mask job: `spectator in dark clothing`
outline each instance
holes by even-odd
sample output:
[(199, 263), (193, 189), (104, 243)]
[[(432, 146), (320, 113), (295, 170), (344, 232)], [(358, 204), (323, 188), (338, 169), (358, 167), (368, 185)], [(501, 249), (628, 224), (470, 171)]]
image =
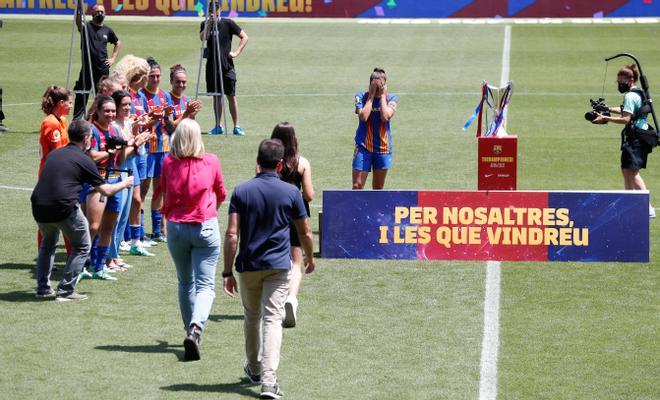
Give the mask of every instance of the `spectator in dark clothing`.
[[(56, 297), (56, 301), (84, 300), (87, 296), (74, 292), (75, 286), (90, 249), (90, 239), (88, 223), (80, 208), (78, 201), (83, 184), (87, 183), (104, 196), (111, 196), (123, 189), (131, 187), (133, 183), (133, 176), (113, 184), (107, 184), (100, 175), (95, 164), (84, 150), (89, 147), (91, 133), (90, 124), (82, 119), (72, 122), (68, 129), (70, 143), (66, 146), (52, 151), (46, 159), (43, 170), (31, 196), (32, 212), (43, 238), (39, 252), (37, 263), (37, 298), (49, 298)], [(60, 230), (69, 241), (72, 250), (55, 294), (50, 285), (50, 277), (53, 266), (55, 252)]]
[[(90, 91), (93, 83), (98, 92), (98, 85), (101, 79), (109, 75), (109, 69), (114, 63), (121, 47), (121, 43), (112, 29), (103, 24), (105, 16), (105, 7), (101, 4), (96, 4), (91, 8), (92, 21), (83, 21), (82, 8), (84, 4), (81, 0), (80, 7), (76, 9), (75, 21), (78, 29), (81, 34), (82, 65), (78, 80), (74, 88), (75, 97), (74, 112), (74, 119), (84, 118), (86, 105), (89, 97), (89, 93), (77, 93), (81, 91)], [(114, 45), (112, 54), (108, 59), (107, 46), (108, 42)]]

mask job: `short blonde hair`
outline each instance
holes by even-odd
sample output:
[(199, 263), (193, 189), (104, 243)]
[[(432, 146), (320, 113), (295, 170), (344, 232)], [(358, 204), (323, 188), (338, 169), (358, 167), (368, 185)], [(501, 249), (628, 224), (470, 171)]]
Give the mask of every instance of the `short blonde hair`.
[(149, 71), (149, 65), (145, 59), (130, 54), (125, 56), (120, 60), (119, 60), (115, 66), (114, 71), (124, 76), (129, 84), (137, 79), (147, 75)]
[(181, 159), (191, 157), (202, 159), (205, 150), (201, 134), (201, 129), (198, 123), (194, 120), (185, 118), (179, 124), (172, 136), (170, 146), (170, 154), (177, 159)]

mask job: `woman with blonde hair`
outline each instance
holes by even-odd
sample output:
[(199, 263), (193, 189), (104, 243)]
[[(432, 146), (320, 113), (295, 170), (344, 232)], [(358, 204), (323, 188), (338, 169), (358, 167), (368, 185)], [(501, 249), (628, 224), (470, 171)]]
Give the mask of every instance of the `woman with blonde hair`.
[[(135, 124), (139, 125), (138, 134), (151, 136), (150, 128), (157, 122), (147, 114), (147, 100), (141, 91), (145, 86), (150, 68), (146, 59), (129, 54), (123, 57), (116, 65), (115, 72), (123, 74), (128, 82), (128, 90), (131, 100), (130, 114)], [(144, 249), (150, 245), (142, 240), (144, 236), (143, 219), (143, 199), (141, 186), (137, 183), (133, 188), (131, 208), (129, 215), (129, 228), (128, 239), (130, 239), (130, 255), (149, 256), (154, 255)], [(147, 179), (147, 158), (146, 147), (143, 143), (137, 149), (137, 153), (134, 159), (136, 172), (136, 180), (142, 181)]]
[(208, 318), (215, 295), (215, 273), (221, 242), (217, 217), (217, 210), (227, 194), (224, 184), (220, 162), (217, 156), (205, 152), (200, 126), (193, 119), (182, 119), (172, 137), (169, 152), (162, 164), (161, 186), (164, 198), (162, 212), (166, 218), (168, 235), (167, 245), (177, 271), (179, 304), (183, 322), (187, 334), (184, 342), (185, 360), (200, 360), (200, 352), (199, 348), (201, 333)]

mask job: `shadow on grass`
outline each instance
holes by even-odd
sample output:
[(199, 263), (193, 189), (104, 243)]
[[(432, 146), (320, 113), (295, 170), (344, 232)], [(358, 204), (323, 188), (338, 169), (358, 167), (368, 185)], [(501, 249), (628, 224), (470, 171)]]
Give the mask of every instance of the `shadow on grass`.
[[(30, 273), (33, 279), (36, 279), (36, 258), (35, 262), (31, 264), (19, 263), (4, 263), (0, 264), (0, 270), (24, 270)], [(59, 253), (55, 259), (58, 264), (54, 265), (50, 277), (51, 281), (58, 281), (61, 279), (61, 275), (64, 270), (66, 266), (66, 255), (65, 253), (62, 261), (58, 261)]]
[(224, 320), (244, 320), (244, 315), (227, 315), (218, 314), (214, 315), (209, 315), (208, 321), (209, 320), (215, 322), (221, 322)]
[(249, 389), (250, 386), (254, 386), (245, 378), (235, 383), (225, 383), (201, 385), (192, 383), (188, 384), (176, 384), (159, 388), (162, 390), (177, 392), (194, 392), (217, 393), (231, 393), (253, 398), (260, 398), (259, 394)]
[(179, 361), (184, 361), (184, 353), (182, 345), (171, 345), (165, 341), (158, 340), (156, 345), (139, 345), (135, 346), (115, 345), (96, 346), (95, 349), (100, 350), (133, 353), (170, 353), (176, 355)]
[(53, 299), (37, 299), (35, 296), (36, 292), (32, 290), (24, 290), (20, 291), (6, 292), (0, 293), (0, 302), (43, 302), (48, 300), (53, 301)]
[(34, 263), (27, 264), (23, 263), (12, 263), (12, 262), (0, 264), (0, 270), (30, 270), (35, 268), (36, 266), (36, 259)]

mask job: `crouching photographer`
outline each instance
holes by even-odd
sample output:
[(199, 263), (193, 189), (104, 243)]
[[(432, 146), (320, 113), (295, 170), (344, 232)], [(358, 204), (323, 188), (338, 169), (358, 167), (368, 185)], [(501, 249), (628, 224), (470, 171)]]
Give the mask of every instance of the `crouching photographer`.
[[(654, 128), (647, 123), (647, 116), (651, 111), (650, 103), (643, 90), (635, 86), (639, 78), (637, 67), (633, 64), (620, 69), (617, 74), (618, 91), (624, 95), (623, 104), (619, 107), (608, 107), (609, 112), (596, 110), (596, 115), (591, 123), (602, 124), (609, 122), (625, 125), (621, 133), (621, 167), (624, 180), (624, 186), (626, 190), (647, 190), (646, 185), (640, 174), (640, 169), (646, 168), (648, 155), (658, 143), (657, 134)], [(655, 217), (655, 209), (649, 205), (649, 214), (651, 218)], [(621, 116), (606, 115), (610, 113)]]
[[(45, 162), (43, 170), (31, 197), (33, 215), (43, 236), (37, 262), (37, 298), (55, 298), (59, 301), (81, 300), (87, 297), (74, 291), (78, 276), (82, 270), (90, 249), (89, 225), (79, 206), (78, 200), (84, 184), (92, 185), (94, 191), (106, 196), (111, 196), (125, 188), (132, 187), (133, 177), (111, 184), (107, 183), (100, 175), (94, 162), (83, 151), (89, 146), (91, 135), (90, 124), (82, 119), (72, 122), (68, 129), (70, 143), (66, 146), (51, 152)], [(62, 278), (55, 294), (50, 285), (50, 276), (52, 271), (56, 247), (60, 230), (69, 241), (72, 247), (72, 252), (68, 258)]]

